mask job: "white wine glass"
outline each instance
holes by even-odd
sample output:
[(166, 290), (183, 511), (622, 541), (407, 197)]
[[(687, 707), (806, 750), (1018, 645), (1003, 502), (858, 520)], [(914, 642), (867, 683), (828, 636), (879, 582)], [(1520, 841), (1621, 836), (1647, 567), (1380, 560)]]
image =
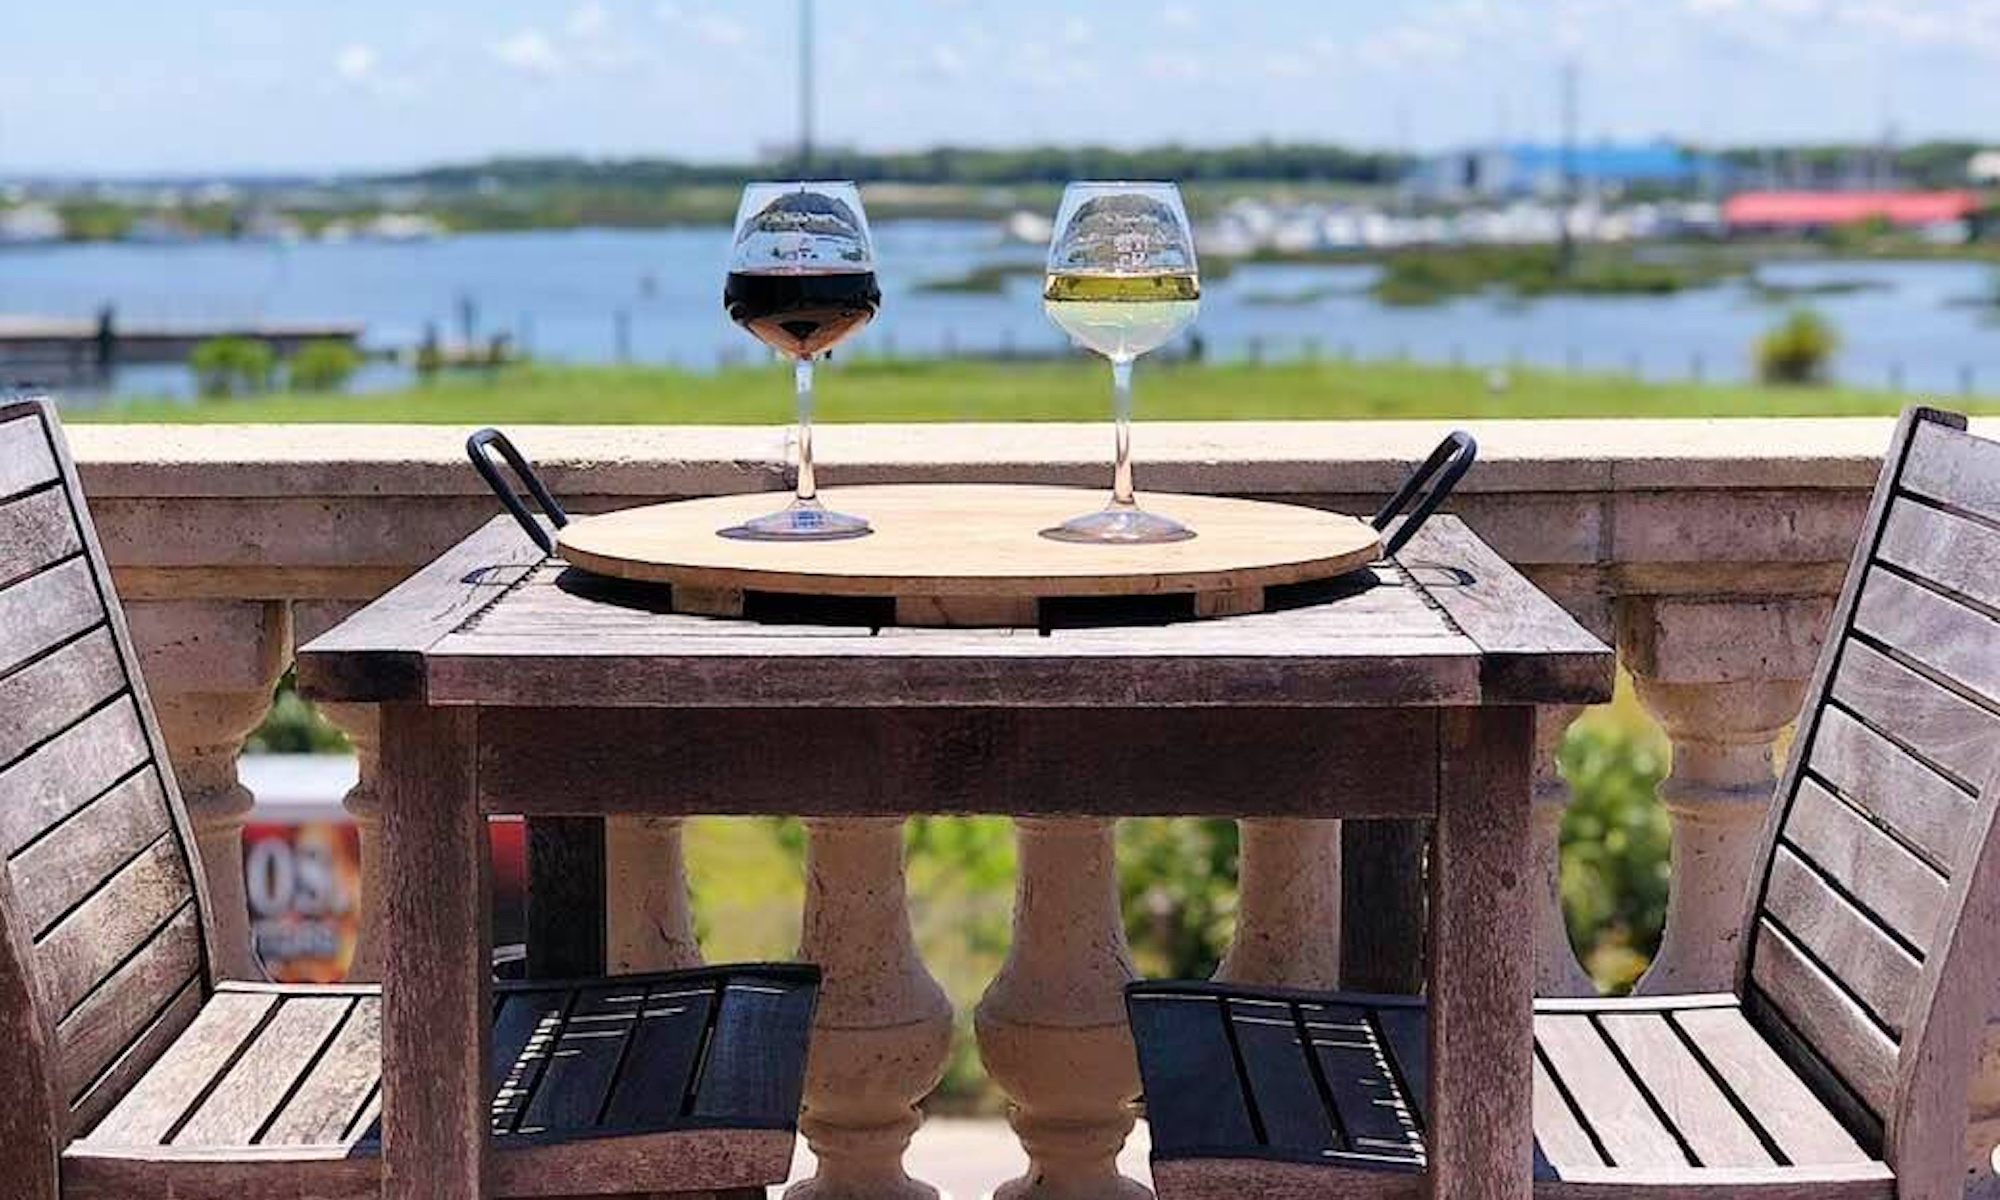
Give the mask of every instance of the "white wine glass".
[(723, 301), (731, 319), (767, 346), (794, 361), (799, 463), (795, 498), (786, 508), (720, 531), (723, 536), (747, 540), (831, 540), (863, 536), (872, 531), (865, 518), (829, 510), (818, 499), (813, 457), (814, 360), (873, 319), (881, 304), (872, 239), (857, 187), (847, 182), (750, 183), (742, 194)]
[(1180, 541), (1196, 535), (1176, 519), (1142, 510), (1135, 496), (1130, 448), (1133, 368), (1138, 357), (1161, 347), (1182, 333), (1196, 317), (1200, 293), (1198, 265), (1188, 217), (1177, 185), (1157, 182), (1076, 182), (1066, 188), (1048, 260), (1044, 297), (1046, 312), (1073, 340), (1108, 359), (1113, 371), (1116, 438), (1113, 492), (1106, 507), (1068, 520), (1042, 535), (1060, 541), (1095, 543), (1152, 543)]

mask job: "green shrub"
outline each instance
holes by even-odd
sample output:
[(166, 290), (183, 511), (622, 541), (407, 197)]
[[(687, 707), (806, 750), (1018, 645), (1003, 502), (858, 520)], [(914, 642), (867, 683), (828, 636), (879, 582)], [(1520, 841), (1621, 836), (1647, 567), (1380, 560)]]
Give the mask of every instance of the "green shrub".
[(1790, 386), (1816, 386), (1827, 382), (1830, 365), (1840, 346), (1839, 332), (1823, 317), (1810, 309), (1799, 309), (1791, 313), (1758, 340), (1756, 351), (1759, 378), (1766, 384)]
[(1560, 751), (1560, 765), (1574, 796), (1563, 821), (1560, 891), (1571, 941), (1598, 984), (1612, 992), (1628, 992), (1656, 951), (1663, 931), (1668, 901), (1670, 825), (1655, 792), (1667, 769), (1667, 749), (1659, 732), (1645, 724), (1627, 696), (1620, 708), (1591, 714), (1571, 728)]
[(225, 397), (259, 394), (270, 390), (277, 359), (269, 345), (255, 339), (224, 337), (207, 340), (197, 345), (190, 355), (189, 364), (195, 375), (200, 394), (205, 397)]
[(341, 341), (324, 340), (305, 343), (288, 362), (288, 379), (291, 390), (303, 392), (333, 392), (343, 390), (361, 366), (361, 355), (352, 345)]

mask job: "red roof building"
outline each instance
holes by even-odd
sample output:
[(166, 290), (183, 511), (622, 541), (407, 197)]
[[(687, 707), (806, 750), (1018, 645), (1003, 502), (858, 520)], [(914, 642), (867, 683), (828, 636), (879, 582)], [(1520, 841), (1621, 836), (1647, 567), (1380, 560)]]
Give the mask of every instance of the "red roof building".
[(1895, 226), (1922, 227), (1969, 220), (1982, 209), (1981, 199), (1975, 192), (1964, 190), (1920, 192), (1900, 191), (1831, 192), (1760, 191), (1740, 193), (1726, 201), (1723, 211), (1724, 224), (1733, 231), (1821, 229), (1880, 218)]

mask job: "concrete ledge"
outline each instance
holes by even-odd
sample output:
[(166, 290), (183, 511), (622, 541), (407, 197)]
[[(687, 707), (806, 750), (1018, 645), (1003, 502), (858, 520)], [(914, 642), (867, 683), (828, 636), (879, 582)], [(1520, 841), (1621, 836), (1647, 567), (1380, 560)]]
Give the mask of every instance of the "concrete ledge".
[[(1888, 418), (1698, 420), (1536, 420), (1468, 422), (1482, 446), (1482, 466), (1466, 483), (1467, 492), (1868, 488), (1893, 424)], [(69, 430), (90, 492), (97, 497), (466, 496), (482, 490), (462, 457), (466, 428), (419, 425), (78, 425)], [(1284, 495), (1384, 492), (1452, 426), (1442, 421), (1142, 423), (1134, 436), (1144, 484), (1156, 489)], [(614, 497), (710, 494), (781, 487), (791, 478), (789, 429), (757, 426), (520, 426), (509, 430), (562, 494)], [(818, 439), (825, 483), (979, 480), (1099, 484), (1106, 473), (1110, 439), (1106, 424), (825, 425)]]

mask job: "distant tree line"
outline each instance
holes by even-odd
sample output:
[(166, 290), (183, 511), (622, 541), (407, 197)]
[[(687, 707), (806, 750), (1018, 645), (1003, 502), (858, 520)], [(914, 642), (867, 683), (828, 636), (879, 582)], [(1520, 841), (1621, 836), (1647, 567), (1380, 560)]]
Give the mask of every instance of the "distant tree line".
[[(834, 148), (816, 152), (809, 169), (814, 175), (874, 182), (984, 186), (1055, 184), (1078, 178), (1162, 178), (1189, 181), (1257, 181), (1386, 184), (1399, 180), (1417, 159), (1415, 155), (1326, 144), (1261, 142), (1229, 147), (1160, 146), (1128, 150), (1099, 146), (1044, 146), (1004, 149), (947, 146), (918, 151), (886, 153)], [(659, 188), (681, 186), (737, 186), (748, 180), (801, 170), (796, 159), (754, 163), (702, 163), (660, 158), (594, 159), (552, 156), (507, 158), (437, 167), (364, 181), (448, 190), (498, 186)], [(1832, 184), (1883, 166), (1900, 182), (1930, 187), (1963, 186), (1967, 162), (1983, 146), (1965, 141), (1933, 141), (1890, 149), (1862, 144), (1750, 146), (1716, 150), (1722, 160), (1751, 178), (1766, 167), (1793, 183)]]
[(1969, 160), (1987, 145), (1962, 141), (1932, 141), (1891, 148), (1861, 144), (1839, 144), (1739, 147), (1722, 152), (1722, 159), (1748, 179), (1757, 179), (1760, 171), (1772, 170), (1779, 185), (1833, 185), (1852, 178), (1866, 179), (1872, 168), (1882, 164), (1899, 184), (1933, 188), (1966, 187)]
[[(1378, 184), (1396, 181), (1413, 162), (1409, 155), (1315, 144), (1258, 143), (1236, 147), (1200, 148), (1175, 145), (1129, 150), (1087, 146), (986, 149), (948, 146), (913, 152), (878, 153), (831, 149), (815, 153), (809, 169), (816, 175), (870, 182), (982, 185), (1055, 184), (1078, 178), (1160, 178), (1197, 181), (1252, 180)], [(525, 157), (437, 167), (373, 181), (445, 189), (501, 185), (572, 185), (657, 187), (699, 185), (732, 185), (799, 168), (797, 161), (750, 164), (706, 164), (663, 159), (588, 159), (568, 157)]]

